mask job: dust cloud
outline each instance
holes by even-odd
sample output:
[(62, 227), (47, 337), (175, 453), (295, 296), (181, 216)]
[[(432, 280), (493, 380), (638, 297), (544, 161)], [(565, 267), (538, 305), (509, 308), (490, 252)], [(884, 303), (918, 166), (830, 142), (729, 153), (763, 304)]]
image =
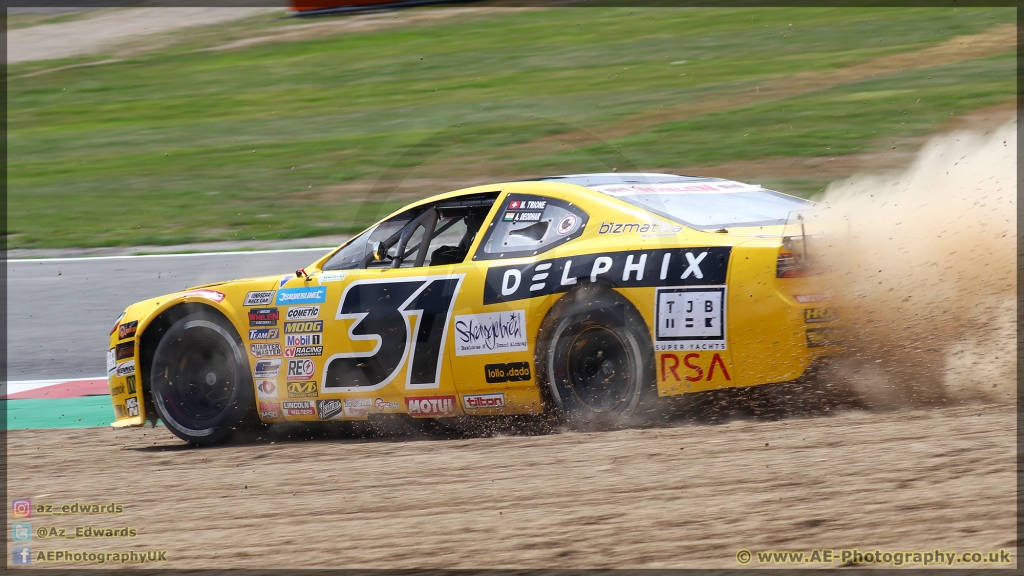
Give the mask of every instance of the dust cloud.
[(826, 375), (826, 379), (842, 385), (875, 406), (974, 401), (1016, 402), (1016, 192), (1017, 126), (1015, 120), (990, 133), (958, 132), (934, 138), (920, 150), (912, 164), (900, 173), (857, 176), (830, 184), (811, 219), (826, 232), (814, 246), (817, 262), (827, 269), (828, 288), (838, 305), (848, 352)]

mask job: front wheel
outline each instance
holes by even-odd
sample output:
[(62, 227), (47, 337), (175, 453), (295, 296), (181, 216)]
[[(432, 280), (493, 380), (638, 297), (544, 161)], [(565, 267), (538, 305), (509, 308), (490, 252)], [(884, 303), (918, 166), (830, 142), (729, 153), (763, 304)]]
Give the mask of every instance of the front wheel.
[(638, 415), (648, 399), (655, 395), (653, 359), (649, 333), (642, 319), (632, 306), (609, 295), (578, 298), (560, 312), (546, 342), (543, 371), (555, 404), (575, 424), (608, 424), (621, 423)]
[(242, 344), (228, 322), (214, 314), (201, 312), (186, 316), (174, 324), (162, 338), (156, 350), (151, 371), (151, 385), (153, 402), (160, 417), (171, 432), (184, 440), (196, 444), (210, 444), (222, 440), (241, 424), (253, 407), (253, 386)]

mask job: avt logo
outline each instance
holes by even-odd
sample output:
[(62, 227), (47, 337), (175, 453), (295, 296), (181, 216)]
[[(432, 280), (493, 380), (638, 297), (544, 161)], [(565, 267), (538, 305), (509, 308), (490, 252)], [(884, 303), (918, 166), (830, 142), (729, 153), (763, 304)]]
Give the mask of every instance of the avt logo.
[(308, 359), (301, 359), (297, 360), (289, 360), (286, 375), (287, 380), (308, 380), (314, 377), (315, 371), (315, 365), (313, 361)]
[(286, 318), (288, 320), (301, 320), (314, 318), (318, 317), (320, 310), (320, 306), (308, 306), (292, 307), (287, 311)]
[(284, 325), (285, 334), (294, 334), (316, 332), (322, 332), (323, 328), (323, 320), (318, 320), (316, 321), (294, 322), (286, 322)]
[(321, 334), (302, 334), (300, 335), (290, 335), (286, 336), (286, 347), (309, 346), (322, 345)]
[(436, 396), (434, 397), (411, 397), (405, 398), (408, 409), (410, 415), (423, 416), (434, 416), (455, 414), (455, 396)]
[(315, 381), (302, 381), (300, 382), (288, 382), (286, 386), (288, 398), (299, 398), (318, 397), (318, 388)]
[(464, 395), (463, 400), (464, 405), (467, 410), (494, 408), (501, 408), (505, 406), (505, 400), (503, 392), (494, 394)]

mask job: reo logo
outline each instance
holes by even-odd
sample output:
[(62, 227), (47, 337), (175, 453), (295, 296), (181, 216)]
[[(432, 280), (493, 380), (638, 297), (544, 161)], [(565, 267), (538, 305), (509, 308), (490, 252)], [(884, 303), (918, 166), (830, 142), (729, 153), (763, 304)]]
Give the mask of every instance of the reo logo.
[(487, 383), (499, 383), (513, 381), (527, 381), (531, 379), (531, 374), (529, 362), (515, 362), (513, 363), (502, 363), (485, 365), (485, 378)]
[(279, 310), (276, 308), (256, 308), (249, 310), (248, 315), (250, 326), (276, 326), (279, 320)]
[(464, 405), (467, 410), (494, 408), (501, 408), (505, 406), (505, 400), (503, 392), (494, 394), (464, 395), (463, 400)]
[(271, 304), (274, 296), (274, 291), (258, 291), (254, 292), (248, 292), (244, 301), (243, 306), (265, 306)]
[(275, 328), (265, 328), (261, 329), (249, 329), (249, 340), (274, 340), (279, 338), (279, 329)]
[(118, 338), (119, 340), (127, 338), (134, 337), (137, 331), (138, 321), (134, 321), (118, 325)]
[(315, 375), (315, 365), (313, 361), (308, 359), (300, 359), (298, 360), (288, 360), (287, 372), (286, 376), (287, 380), (309, 380)]
[(289, 308), (286, 315), (286, 320), (299, 320), (310, 319), (318, 317), (320, 310), (320, 305), (315, 306), (302, 306)]
[(286, 322), (284, 325), (284, 330), (285, 334), (295, 334), (315, 332), (322, 332), (323, 328), (323, 320), (315, 320), (317, 321), (293, 322)]
[(408, 409), (410, 415), (419, 416), (432, 416), (449, 415), (455, 413), (455, 396), (435, 396), (433, 397), (409, 397), (405, 398)]
[(300, 382), (287, 382), (286, 388), (288, 397), (291, 398), (299, 398), (318, 397), (318, 389), (316, 381), (302, 381)]
[(833, 307), (823, 307), (821, 308), (810, 308), (804, 310), (804, 319), (805, 323), (833, 322), (839, 320), (837, 308)]

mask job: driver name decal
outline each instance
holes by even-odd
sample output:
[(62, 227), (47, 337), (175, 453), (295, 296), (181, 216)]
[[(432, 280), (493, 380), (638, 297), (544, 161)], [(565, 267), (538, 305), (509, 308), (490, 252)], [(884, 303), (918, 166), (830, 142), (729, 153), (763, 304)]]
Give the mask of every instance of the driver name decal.
[(515, 310), (506, 312), (455, 316), (455, 343), (457, 356), (528, 351), (524, 310)]

